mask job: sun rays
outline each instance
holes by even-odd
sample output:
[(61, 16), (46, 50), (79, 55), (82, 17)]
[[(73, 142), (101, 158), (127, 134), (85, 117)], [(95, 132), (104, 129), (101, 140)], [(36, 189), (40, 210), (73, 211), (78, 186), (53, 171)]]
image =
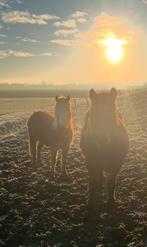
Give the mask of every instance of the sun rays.
[(108, 36), (104, 39), (100, 40), (98, 43), (102, 45), (106, 48), (106, 56), (108, 60), (112, 63), (119, 63), (122, 59), (124, 55), (124, 46), (128, 43), (127, 40), (123, 39), (120, 39), (112, 35), (111, 35), (109, 36)]

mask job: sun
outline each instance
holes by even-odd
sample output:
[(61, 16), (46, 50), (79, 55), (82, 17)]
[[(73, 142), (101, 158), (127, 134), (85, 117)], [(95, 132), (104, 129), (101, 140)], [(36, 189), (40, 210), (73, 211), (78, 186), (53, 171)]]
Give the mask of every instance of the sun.
[(100, 41), (100, 45), (101, 44), (106, 47), (106, 52), (107, 58), (110, 62), (115, 63), (119, 63), (122, 59), (124, 55), (124, 45), (128, 44), (126, 40), (117, 38), (112, 36), (109, 36), (104, 39)]

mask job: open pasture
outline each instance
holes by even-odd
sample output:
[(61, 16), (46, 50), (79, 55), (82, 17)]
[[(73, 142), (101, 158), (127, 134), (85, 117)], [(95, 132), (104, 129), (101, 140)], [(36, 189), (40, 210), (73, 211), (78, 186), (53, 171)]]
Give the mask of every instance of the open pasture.
[(89, 224), (86, 219), (86, 210), (88, 182), (88, 173), (84, 157), (83, 157), (79, 146), (80, 134), (86, 112), (88, 108), (88, 102), (86, 98), (82, 97), (72, 99), (72, 106), (74, 129), (74, 141), (68, 156), (67, 165), (69, 176), (69, 181), (59, 181), (60, 165), (58, 161), (56, 171), (57, 171), (55, 180), (50, 178), (50, 164), (49, 159), (50, 155), (48, 148), (44, 148), (42, 154), (43, 166), (36, 168), (31, 166), (28, 150), (28, 138), (26, 122), (31, 113), (36, 110), (42, 110), (54, 113), (54, 98), (0, 98), (0, 175), (1, 179), (0, 194), (0, 233), (1, 237), (0, 246), (26, 246), (91, 247), (97, 246), (100, 247), (136, 247), (147, 246), (147, 138), (147, 90), (135, 91), (124, 91), (119, 96), (119, 108), (123, 116), (128, 127), (130, 142), (130, 149), (117, 180), (116, 195), (118, 200), (117, 206), (114, 210), (108, 211), (105, 202), (106, 195), (104, 187), (103, 207), (97, 212), (95, 225)]

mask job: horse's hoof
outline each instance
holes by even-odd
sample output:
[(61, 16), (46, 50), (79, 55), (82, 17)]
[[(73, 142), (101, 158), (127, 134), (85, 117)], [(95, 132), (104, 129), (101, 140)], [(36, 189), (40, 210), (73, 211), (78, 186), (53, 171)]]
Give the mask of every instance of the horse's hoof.
[(65, 178), (69, 177), (68, 176), (67, 172), (62, 172), (61, 177)]
[(110, 200), (109, 200), (107, 205), (107, 209), (112, 211), (116, 209), (116, 200), (112, 199)]
[(55, 177), (55, 172), (53, 171), (51, 171), (51, 178), (54, 179)]
[(31, 166), (36, 167), (36, 162), (35, 161), (31, 161)]
[(110, 205), (113, 204), (111, 205), (115, 204), (116, 200), (116, 199), (112, 197), (113, 198), (109, 198), (108, 202)]
[(42, 163), (43, 162), (39, 161), (36, 163), (36, 167), (41, 167), (42, 165)]
[(92, 207), (88, 205), (87, 207), (86, 220), (91, 226), (91, 223), (94, 227), (94, 223), (96, 222), (96, 208), (94, 207)]
[(55, 178), (55, 174), (51, 174), (51, 178), (54, 179)]
[(94, 212), (95, 214), (96, 210), (96, 201), (94, 200), (89, 200), (89, 201), (87, 205), (87, 212), (92, 213)]
[(64, 172), (64, 173), (61, 174), (59, 178), (60, 181), (66, 182), (70, 182), (71, 180), (71, 179), (68, 175), (68, 174)]

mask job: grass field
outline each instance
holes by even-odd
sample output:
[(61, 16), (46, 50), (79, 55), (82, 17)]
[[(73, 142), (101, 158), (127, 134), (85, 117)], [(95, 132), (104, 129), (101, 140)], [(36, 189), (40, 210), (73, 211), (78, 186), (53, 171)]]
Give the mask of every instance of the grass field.
[(143, 90), (141, 91), (124, 91), (119, 97), (119, 107), (121, 112), (128, 127), (130, 142), (130, 149), (117, 180), (117, 186), (116, 191), (117, 199), (117, 206), (113, 211), (108, 211), (105, 202), (103, 208), (97, 212), (95, 225), (89, 224), (86, 219), (86, 206), (88, 194), (88, 176), (86, 163), (79, 146), (80, 133), (84, 121), (84, 117), (88, 107), (88, 103), (86, 99), (81, 97), (72, 100), (72, 106), (74, 129), (74, 142), (68, 155), (67, 166), (70, 179), (64, 182), (59, 180), (60, 166), (59, 161), (56, 168), (57, 172), (55, 180), (50, 178), (50, 154), (48, 149), (44, 148), (42, 154), (43, 165), (36, 169), (31, 166), (28, 150), (28, 137), (26, 125), (27, 118), (35, 110), (41, 109), (53, 113), (54, 105), (54, 98), (0, 98), (0, 175), (1, 179), (0, 196), (0, 236), (1, 234), (0, 246), (31, 246), (82, 247), (136, 247), (147, 246), (147, 91)]

